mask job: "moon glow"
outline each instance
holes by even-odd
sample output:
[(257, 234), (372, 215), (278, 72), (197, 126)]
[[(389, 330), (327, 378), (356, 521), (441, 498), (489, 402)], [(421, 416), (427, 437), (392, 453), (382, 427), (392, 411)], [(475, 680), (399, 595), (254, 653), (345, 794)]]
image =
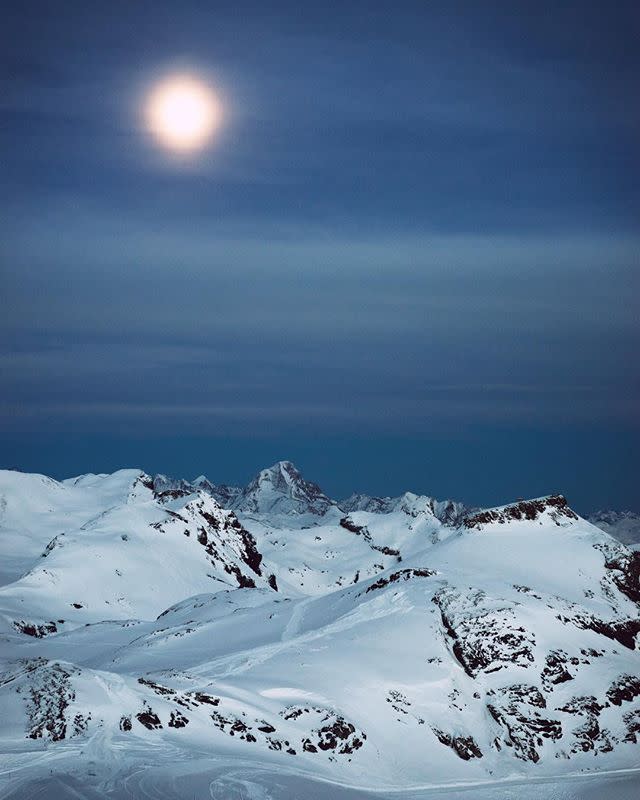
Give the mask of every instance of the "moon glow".
[(181, 75), (168, 78), (156, 86), (150, 93), (146, 108), (147, 125), (160, 144), (175, 151), (188, 152), (200, 149), (207, 144), (220, 122), (221, 112), (219, 103), (213, 91), (203, 82), (193, 77)]

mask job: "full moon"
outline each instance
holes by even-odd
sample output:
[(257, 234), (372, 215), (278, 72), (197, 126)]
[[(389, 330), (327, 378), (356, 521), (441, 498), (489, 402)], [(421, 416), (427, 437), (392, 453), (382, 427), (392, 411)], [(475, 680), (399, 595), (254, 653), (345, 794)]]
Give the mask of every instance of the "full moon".
[(202, 81), (190, 76), (175, 76), (167, 79), (156, 86), (151, 92), (147, 101), (146, 114), (149, 129), (162, 145), (175, 151), (186, 152), (197, 150), (205, 146), (219, 124), (221, 115), (219, 103), (213, 91)]

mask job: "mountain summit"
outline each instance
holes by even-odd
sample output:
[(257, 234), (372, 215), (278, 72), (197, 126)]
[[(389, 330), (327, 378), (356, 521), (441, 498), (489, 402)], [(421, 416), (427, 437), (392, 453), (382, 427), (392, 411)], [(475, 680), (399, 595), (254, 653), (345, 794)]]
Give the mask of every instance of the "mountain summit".
[(305, 479), (295, 465), (289, 461), (279, 461), (270, 467), (260, 471), (233, 501), (231, 506), (234, 510), (246, 513), (284, 515), (309, 513), (320, 516), (326, 513), (334, 504), (318, 485)]

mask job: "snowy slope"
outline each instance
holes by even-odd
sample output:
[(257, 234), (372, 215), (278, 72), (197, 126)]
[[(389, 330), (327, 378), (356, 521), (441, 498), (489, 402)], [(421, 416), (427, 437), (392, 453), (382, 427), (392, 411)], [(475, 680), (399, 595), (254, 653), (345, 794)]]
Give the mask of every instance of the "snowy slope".
[(110, 475), (88, 475), (59, 482), (45, 476), (0, 470), (0, 529), (2, 533), (2, 559), (0, 567), (0, 576), (3, 584), (16, 579), (30, 567), (35, 559), (55, 536), (69, 529), (77, 529), (93, 518), (113, 507), (125, 504), (135, 496), (152, 497), (150, 490), (137, 481), (143, 473), (139, 470), (122, 470)]
[[(41, 785), (86, 796), (334, 797), (353, 790), (430, 798), (438, 787), (560, 780), (576, 775), (640, 769), (640, 556), (575, 514), (560, 495), (460, 515), (428, 498), (408, 494), (386, 508), (340, 508), (283, 462), (260, 474), (238, 497), (244, 510), (226, 511), (201, 487), (199, 491), (132, 471), (55, 483), (43, 477), (2, 472), (0, 544), (12, 556), (10, 580), (1, 588), (0, 751), (9, 769), (0, 775), (0, 798)], [(632, 773), (623, 772), (626, 788), (638, 785)]]
[[(31, 505), (32, 521), (24, 527), (25, 555), (19, 563), (15, 555), (12, 562), (21, 565), (23, 574), (17, 580), (0, 588), (0, 628), (47, 625), (63, 630), (106, 619), (153, 618), (172, 603), (199, 591), (213, 591), (231, 586), (267, 586), (252, 536), (242, 527), (233, 513), (220, 508), (209, 495), (199, 493), (176, 497), (154, 491), (152, 480), (142, 472), (126, 471), (110, 476), (86, 476), (61, 483), (47, 482), (39, 476), (3, 475), (11, 528), (2, 532), (3, 547), (6, 532), (11, 555), (19, 550), (18, 524), (21, 493), (29, 500), (34, 486), (40, 491)], [(77, 498), (82, 511), (65, 512)], [(88, 499), (94, 494), (93, 509)]]

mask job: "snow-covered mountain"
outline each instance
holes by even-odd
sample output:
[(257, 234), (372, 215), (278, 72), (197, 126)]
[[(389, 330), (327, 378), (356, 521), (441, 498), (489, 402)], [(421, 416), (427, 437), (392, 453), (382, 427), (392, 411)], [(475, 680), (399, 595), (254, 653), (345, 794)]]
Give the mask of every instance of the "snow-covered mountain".
[(231, 503), (231, 509), (250, 514), (266, 514), (272, 516), (310, 514), (321, 516), (336, 504), (325, 495), (317, 484), (307, 481), (290, 461), (281, 461), (268, 468), (260, 471), (256, 476), (237, 496)]
[[(0, 588), (0, 608), (8, 627), (31, 625), (33, 616), (63, 631), (108, 619), (152, 618), (176, 601), (198, 592), (207, 592), (221, 588), (267, 586), (253, 537), (239, 522), (232, 511), (223, 510), (207, 493), (181, 494), (158, 483), (141, 471), (125, 470), (110, 476), (86, 476), (59, 484), (46, 477), (9, 473), (10, 492), (3, 493), (5, 500), (3, 526), (8, 521), (9, 544), (13, 553), (28, 553), (11, 576), (16, 580)], [(24, 497), (31, 499), (31, 525), (20, 528)], [(68, 518), (67, 508), (77, 501), (85, 516)], [(23, 620), (25, 607), (32, 616)], [(6, 531), (2, 531), (3, 553)]]
[(158, 494), (170, 495), (177, 497), (200, 491), (211, 496), (224, 508), (255, 515), (268, 515), (272, 518), (303, 515), (322, 516), (330, 509), (338, 505), (325, 495), (318, 485), (305, 479), (291, 461), (280, 461), (268, 468), (261, 470), (246, 487), (238, 487), (225, 484), (215, 484), (203, 475), (190, 481), (172, 478), (160, 474), (151, 478), (153, 490)]
[(420, 508), (424, 509), (428, 508), (443, 523), (449, 525), (458, 525), (467, 514), (471, 513), (474, 509), (456, 501), (451, 500), (439, 501), (428, 497), (407, 492), (400, 496), (394, 497), (377, 497), (358, 493), (338, 502), (339, 507), (346, 512), (357, 511), (363, 511), (386, 514), (399, 510), (411, 513)]
[[(400, 510), (410, 514), (419, 509), (428, 508), (445, 525), (459, 526), (465, 517), (479, 509), (451, 499), (441, 501), (434, 498), (409, 492), (396, 496), (379, 496), (355, 493), (341, 500), (334, 500), (327, 496), (318, 485), (305, 479), (293, 462), (281, 461), (259, 472), (246, 487), (214, 483), (202, 474), (190, 481), (182, 478), (172, 478), (160, 473), (150, 478), (157, 495), (176, 497), (185, 496), (200, 491), (213, 497), (222, 508), (259, 516), (267, 516), (270, 522), (286, 523), (289, 516), (305, 516), (305, 523), (316, 525), (321, 517), (332, 511), (346, 513), (363, 511), (372, 513), (385, 514)], [(640, 544), (640, 515), (630, 511), (599, 511), (587, 516), (587, 520), (627, 545)]]
[(192, 481), (192, 486), (196, 489), (201, 490), (212, 496), (223, 508), (230, 508), (233, 503), (243, 490), (239, 487), (232, 486), (225, 484), (214, 484), (204, 476), (199, 476)]
[(605, 531), (623, 543), (629, 545), (640, 545), (640, 514), (629, 511), (624, 511), (618, 512), (609, 510), (605, 512), (601, 510), (589, 516), (588, 519), (591, 523)]
[(576, 775), (618, 775), (626, 787), (636, 786), (640, 759), (640, 556), (576, 514), (559, 495), (476, 511), (408, 493), (399, 498), (355, 498), (336, 504), (287, 461), (260, 472), (247, 488), (230, 493), (222, 509), (205, 478), (181, 482), (135, 470), (57, 481), (38, 475), (0, 471), (0, 754), (0, 797), (226, 797), (267, 798), (376, 797), (457, 797), (455, 786), (471, 786), (469, 798), (490, 797), (515, 781), (542, 787), (542, 798), (555, 781), (577, 781)]

